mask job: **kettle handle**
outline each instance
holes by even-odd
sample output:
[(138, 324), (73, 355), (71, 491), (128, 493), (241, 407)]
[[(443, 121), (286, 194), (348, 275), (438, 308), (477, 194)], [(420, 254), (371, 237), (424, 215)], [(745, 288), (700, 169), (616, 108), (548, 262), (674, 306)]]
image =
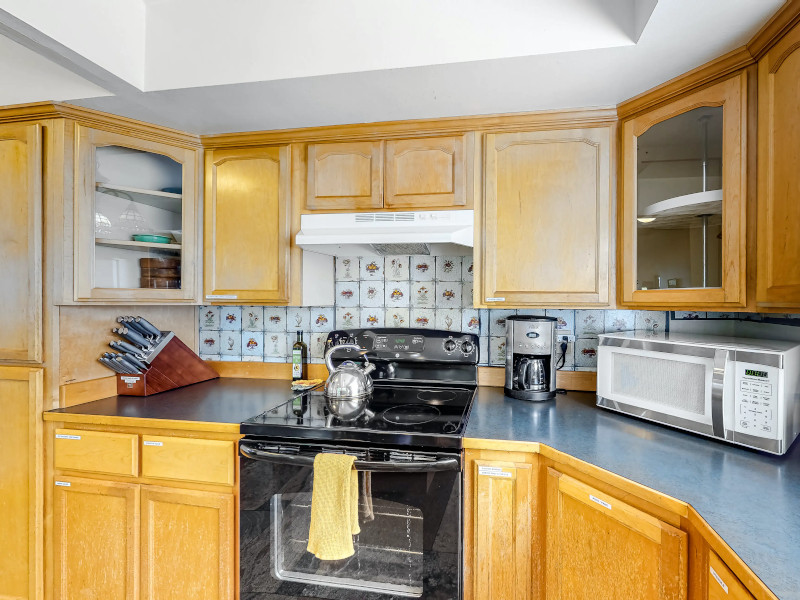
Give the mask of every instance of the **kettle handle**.
[(363, 355), (365, 372), (368, 373), (375, 369), (374, 365), (370, 364), (367, 358), (365, 350), (356, 344), (342, 344), (331, 347), (325, 354), (325, 364), (330, 374), (335, 370), (335, 368), (332, 362), (332, 354), (337, 351), (343, 349), (354, 350)]
[(523, 390), (529, 389), (530, 386), (528, 382), (528, 374), (530, 371), (530, 360), (527, 358), (521, 358), (519, 362), (517, 377), (518, 383), (518, 389)]

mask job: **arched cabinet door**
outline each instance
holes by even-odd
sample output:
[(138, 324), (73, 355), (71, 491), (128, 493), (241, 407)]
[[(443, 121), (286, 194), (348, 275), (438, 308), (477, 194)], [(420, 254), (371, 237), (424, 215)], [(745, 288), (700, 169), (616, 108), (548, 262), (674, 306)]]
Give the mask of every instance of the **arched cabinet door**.
[(758, 69), (758, 204), (757, 304), (768, 307), (800, 307), (800, 238), (797, 227), (800, 222), (800, 157), (800, 67), (800, 26), (795, 26), (759, 60)]
[(306, 209), (311, 210), (359, 210), (383, 207), (383, 141), (366, 141), (362, 142), (318, 143), (308, 144), (307, 165), (307, 188)]
[(622, 181), (618, 213), (619, 255), (619, 303), (625, 306), (654, 308), (701, 307), (734, 308), (746, 305), (747, 141), (747, 74), (743, 73), (623, 121), (621, 125)]

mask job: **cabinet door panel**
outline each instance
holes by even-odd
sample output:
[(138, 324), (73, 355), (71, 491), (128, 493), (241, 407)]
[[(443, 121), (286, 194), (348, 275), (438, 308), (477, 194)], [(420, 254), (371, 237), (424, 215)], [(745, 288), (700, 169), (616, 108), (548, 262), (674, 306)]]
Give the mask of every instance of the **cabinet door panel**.
[(606, 128), (580, 130), (486, 135), (486, 175), (481, 248), (482, 305), (525, 305), (550, 303), (605, 304), (609, 301), (610, 211), (610, 131)]
[(0, 422), (0, 505), (0, 532), (0, 598), (18, 600), (34, 600), (41, 597), (41, 480), (42, 451), (41, 442), (42, 370), (20, 367), (0, 367), (0, 395), (3, 407), (3, 416)]
[(709, 551), (708, 595), (708, 600), (753, 600), (753, 596), (749, 593), (745, 587), (725, 564), (714, 552)]
[(380, 208), (383, 204), (383, 169), (382, 142), (346, 142), (342, 143), (308, 144), (307, 200), (306, 208), (310, 210), (331, 210)]
[(643, 598), (678, 600), (687, 597), (687, 573), (688, 545), (686, 533), (549, 467), (547, 476), (546, 575), (548, 600), (566, 600), (576, 598), (591, 598), (595, 600), (613, 600), (621, 598)]
[(139, 552), (139, 485), (74, 478), (56, 478), (54, 497), (54, 543), (55, 563), (54, 582), (56, 600), (138, 600)]
[(235, 585), (234, 559), (235, 519), (233, 495), (142, 486), (142, 596), (144, 600), (233, 600)]
[(415, 208), (464, 206), (466, 202), (466, 187), (464, 143), (464, 135), (454, 137), (430, 138), (390, 141), (386, 142), (386, 187), (384, 203), (385, 207), (411, 207)]
[(800, 147), (797, 142), (800, 137), (800, 112), (798, 106), (800, 71), (800, 26), (796, 26), (759, 61), (758, 72), (759, 113), (758, 120), (759, 141), (758, 148), (758, 229), (757, 300), (760, 305), (800, 307), (800, 238), (797, 234), (797, 224), (800, 220), (800, 169)]
[(237, 150), (214, 150), (206, 155), (205, 250), (205, 293), (207, 301), (221, 300), (239, 302), (287, 303), (289, 286), (288, 257), (290, 244), (289, 219), (290, 180), (288, 146)]
[(3, 210), (3, 217), (0, 221), (0, 278), (9, 284), (3, 286), (0, 292), (0, 305), (4, 306), (0, 314), (0, 359), (22, 361), (41, 362), (42, 279), (42, 200), (41, 127), (37, 125), (1, 125), (0, 131), (0, 206)]

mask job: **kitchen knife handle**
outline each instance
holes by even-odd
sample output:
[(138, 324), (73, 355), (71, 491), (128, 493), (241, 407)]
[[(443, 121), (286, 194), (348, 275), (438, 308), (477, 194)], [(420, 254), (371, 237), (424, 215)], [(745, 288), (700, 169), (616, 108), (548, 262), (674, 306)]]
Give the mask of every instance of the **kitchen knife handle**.
[(146, 338), (135, 332), (130, 329), (122, 327), (124, 328), (118, 328), (112, 329), (113, 332), (121, 336), (134, 344), (138, 345), (143, 349), (149, 348), (150, 344)]
[(134, 366), (141, 372), (146, 371), (149, 367), (134, 356), (128, 353), (122, 355), (125, 360)]
[(105, 366), (118, 374), (125, 374), (119, 367), (117, 367), (116, 363), (105, 357), (101, 357), (97, 360)]
[(162, 334), (161, 331), (154, 326), (148, 321), (144, 318), (140, 316), (135, 317), (135, 322), (140, 325), (150, 332), (150, 335), (157, 337), (161, 337)]
[(110, 341), (109, 346), (114, 349), (122, 352), (129, 353), (136, 355), (142, 355), (142, 349), (123, 341), (115, 340), (111, 342)]
[(140, 324), (136, 322), (134, 316), (127, 316), (123, 318), (123, 324), (126, 328), (131, 329), (136, 332), (145, 337), (152, 335)]
[(115, 361), (127, 374), (139, 374), (137, 369), (136, 369), (131, 365), (125, 361), (124, 357), (120, 356), (115, 357)]

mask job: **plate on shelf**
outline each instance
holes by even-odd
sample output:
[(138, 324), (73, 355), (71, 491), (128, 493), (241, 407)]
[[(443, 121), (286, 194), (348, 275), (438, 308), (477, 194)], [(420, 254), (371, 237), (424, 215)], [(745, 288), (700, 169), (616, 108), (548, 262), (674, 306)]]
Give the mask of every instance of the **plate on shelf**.
[(161, 235), (143, 234), (132, 235), (134, 241), (152, 243), (160, 243), (167, 244), (172, 241), (171, 237)]

